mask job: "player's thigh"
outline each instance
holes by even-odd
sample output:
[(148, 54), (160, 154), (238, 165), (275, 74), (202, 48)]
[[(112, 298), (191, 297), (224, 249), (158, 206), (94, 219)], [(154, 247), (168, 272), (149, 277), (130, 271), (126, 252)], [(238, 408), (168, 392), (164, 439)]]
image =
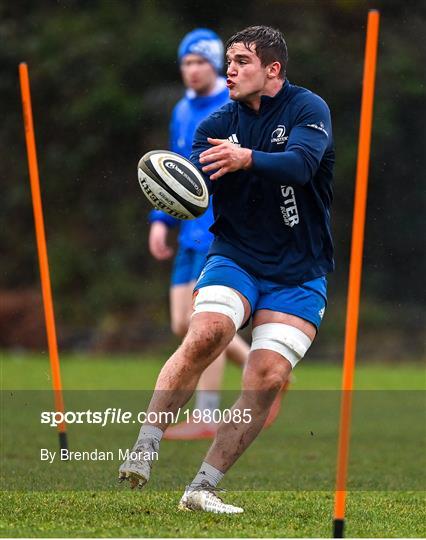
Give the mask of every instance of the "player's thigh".
[(325, 277), (320, 277), (298, 285), (280, 285), (266, 281), (262, 281), (260, 294), (253, 319), (253, 328), (267, 324), (281, 324), (290, 326), (304, 333), (312, 341), (315, 337), (322, 320), (326, 308), (327, 288), (327, 282)]
[(284, 362), (290, 372), (305, 355), (311, 345), (316, 333), (316, 327), (308, 321), (299, 317), (281, 312), (276, 312), (271, 310), (263, 309), (255, 312), (253, 319), (252, 344), (250, 350), (249, 364), (253, 362), (255, 356), (258, 362), (262, 362), (262, 356), (269, 359), (273, 351), (276, 363)]
[(311, 341), (316, 337), (317, 330), (315, 325), (305, 319), (291, 314), (274, 311), (267, 309), (261, 309), (256, 311), (253, 317), (253, 329), (261, 325), (273, 323), (279, 323), (293, 327), (299, 330), (309, 337)]
[(190, 281), (192, 282), (172, 286), (170, 290), (170, 310), (172, 325), (173, 327), (182, 326), (188, 326), (192, 310), (192, 295), (195, 281)]
[(262, 282), (262, 288), (253, 318), (253, 336), (251, 351), (274, 351), (291, 364), (292, 368), (304, 357), (316, 335), (318, 326), (324, 313), (326, 301), (325, 290), (325, 283), (320, 279), (295, 286), (289, 286), (273, 284), (269, 282)]
[(237, 330), (245, 325), (250, 317), (258, 296), (257, 288), (253, 278), (233, 261), (225, 257), (219, 256), (212, 256), (207, 261), (196, 284), (194, 293), (195, 301), (195, 312), (211, 310), (229, 314), (233, 320)]

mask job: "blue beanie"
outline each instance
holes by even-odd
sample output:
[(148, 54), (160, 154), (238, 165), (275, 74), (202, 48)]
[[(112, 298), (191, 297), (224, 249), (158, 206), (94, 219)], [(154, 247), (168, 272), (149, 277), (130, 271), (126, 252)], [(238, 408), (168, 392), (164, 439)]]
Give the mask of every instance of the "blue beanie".
[(224, 51), (222, 41), (216, 33), (208, 29), (198, 28), (188, 33), (181, 42), (178, 49), (178, 59), (180, 63), (185, 55), (190, 54), (196, 54), (204, 57), (219, 73), (223, 68), (223, 57)]

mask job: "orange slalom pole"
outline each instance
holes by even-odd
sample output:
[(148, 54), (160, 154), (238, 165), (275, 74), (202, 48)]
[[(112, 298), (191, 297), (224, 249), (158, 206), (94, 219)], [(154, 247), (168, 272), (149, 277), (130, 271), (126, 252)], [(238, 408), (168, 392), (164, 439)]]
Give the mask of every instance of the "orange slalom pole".
[(346, 320), (342, 390), (337, 466), (336, 485), (333, 528), (334, 538), (344, 538), (344, 527), (347, 473), (349, 452), (353, 384), (355, 367), (358, 326), (363, 251), (369, 163), (370, 153), (374, 95), (379, 26), (379, 10), (370, 10), (368, 15), (364, 70), (357, 166), (354, 208), (347, 307)]
[[(56, 411), (64, 413), (64, 405), (60, 372), (60, 368), (51, 287), (42, 206), (34, 129), (32, 111), (28, 68), (26, 63), (19, 63), (19, 74), (23, 108), (23, 113), (30, 179), (36, 236), (41, 282), (47, 336), (55, 404)], [(67, 448), (67, 438), (65, 422), (58, 424), (60, 448)]]

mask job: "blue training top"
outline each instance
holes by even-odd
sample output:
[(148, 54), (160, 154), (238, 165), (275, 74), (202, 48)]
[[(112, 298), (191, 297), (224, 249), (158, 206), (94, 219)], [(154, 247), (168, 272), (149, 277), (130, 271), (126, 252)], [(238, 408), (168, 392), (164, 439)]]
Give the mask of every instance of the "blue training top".
[(208, 255), (221, 255), (230, 258), (256, 276), (283, 284), (296, 285), (326, 274), (334, 269), (330, 216), (334, 154), (330, 113), (327, 104), (316, 94), (285, 81), (283, 87), (274, 97), (262, 96), (259, 113), (240, 102), (230, 102), (200, 124), (195, 135), (191, 160), (201, 171), (198, 154), (211, 147), (206, 137), (228, 139), (244, 147), (253, 149), (253, 167), (249, 170), (241, 170), (227, 174), (215, 181), (208, 180), (213, 197), (214, 222), (211, 229), (215, 236)]
[[(229, 92), (222, 77), (219, 77), (214, 94), (207, 96), (197, 96), (193, 91), (188, 90), (185, 95), (176, 105), (173, 111), (170, 126), (170, 149), (188, 159), (191, 153), (193, 139), (195, 131), (200, 122), (229, 101)], [(149, 222), (161, 221), (171, 228), (180, 225), (178, 240), (180, 247), (207, 252), (214, 236), (208, 230), (214, 220), (211, 204), (206, 212), (196, 220), (180, 221), (159, 210), (152, 210), (149, 215)]]

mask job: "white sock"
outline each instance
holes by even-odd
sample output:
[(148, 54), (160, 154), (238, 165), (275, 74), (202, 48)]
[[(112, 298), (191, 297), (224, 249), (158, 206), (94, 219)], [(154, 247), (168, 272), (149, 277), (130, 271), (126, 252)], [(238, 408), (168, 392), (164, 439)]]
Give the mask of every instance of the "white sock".
[(208, 481), (211, 486), (216, 487), (217, 485), (224, 476), (224, 473), (223, 473), (214, 467), (204, 461), (201, 466), (199, 471), (189, 486), (192, 487), (199, 486), (202, 482), (204, 480)]
[(163, 431), (159, 428), (154, 426), (148, 425), (142, 425), (142, 426), (139, 433), (138, 440), (148, 438), (153, 438), (157, 440), (159, 443), (161, 440), (163, 435)]
[(219, 408), (220, 402), (220, 394), (216, 391), (212, 391), (198, 390), (196, 393), (195, 408), (201, 411), (208, 410), (212, 412)]

